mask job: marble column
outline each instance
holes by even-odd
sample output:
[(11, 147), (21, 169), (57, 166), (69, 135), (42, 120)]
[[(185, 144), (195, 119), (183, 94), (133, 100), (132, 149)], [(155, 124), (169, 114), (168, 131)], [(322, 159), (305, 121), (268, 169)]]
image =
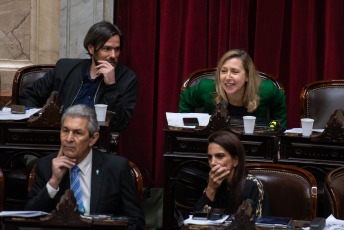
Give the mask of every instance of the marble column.
[(61, 15), (60, 24), (61, 28), (60, 39), (60, 57), (73, 58), (88, 58), (87, 53), (83, 46), (83, 41), (86, 34), (89, 28), (94, 24), (102, 20), (113, 22), (114, 0), (61, 0)]
[(18, 68), (29, 65), (44, 63), (55, 63), (59, 56), (59, 38), (60, 0), (1, 0), (0, 3), (0, 87), (1, 96), (0, 101), (1, 105), (5, 101), (10, 100), (14, 74)]
[(114, 4), (114, 0), (0, 0), (0, 105), (4, 105), (4, 101), (10, 100), (12, 87), (13, 78), (16, 70), (21, 67), (34, 64), (54, 64), (60, 58), (87, 58), (88, 56), (83, 46), (83, 39), (89, 28), (95, 23), (102, 20), (113, 21)]

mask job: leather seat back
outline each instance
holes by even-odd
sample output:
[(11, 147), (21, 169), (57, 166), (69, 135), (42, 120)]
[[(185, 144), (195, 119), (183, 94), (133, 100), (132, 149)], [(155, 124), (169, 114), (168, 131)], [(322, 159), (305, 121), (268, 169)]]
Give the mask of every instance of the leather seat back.
[(305, 117), (314, 119), (313, 128), (318, 129), (324, 129), (327, 122), (332, 114), (338, 109), (344, 110), (344, 80), (324, 80), (311, 83), (303, 87), (300, 96), (300, 117), (305, 119)]
[(325, 178), (324, 195), (324, 201), (325, 213), (328, 217), (328, 215), (333, 214), (335, 218), (344, 220), (344, 167), (340, 167), (340, 168), (335, 169), (327, 173)]
[(261, 180), (268, 195), (272, 216), (287, 217), (291, 217), (298, 220), (311, 220), (316, 217), (317, 197), (317, 186), (316, 181), (313, 175), (304, 169), (292, 166), (278, 164), (262, 163), (247, 163), (246, 166), (249, 172)]
[(11, 104), (20, 104), (18, 100), (19, 100), (19, 96), (23, 88), (28, 86), (38, 79), (44, 76), (47, 72), (55, 67), (56, 66), (51, 64), (47, 64), (45, 65), (32, 65), (23, 67), (17, 70), (14, 77), (13, 81), (12, 92), (12, 99)]
[(210, 168), (206, 162), (199, 161), (195, 160), (191, 160), (182, 163), (176, 168), (171, 179), (173, 184), (173, 189), (174, 203), (177, 209), (180, 211), (184, 218), (187, 218), (190, 212), (192, 212), (195, 204), (202, 195), (203, 191), (207, 186), (209, 172)]

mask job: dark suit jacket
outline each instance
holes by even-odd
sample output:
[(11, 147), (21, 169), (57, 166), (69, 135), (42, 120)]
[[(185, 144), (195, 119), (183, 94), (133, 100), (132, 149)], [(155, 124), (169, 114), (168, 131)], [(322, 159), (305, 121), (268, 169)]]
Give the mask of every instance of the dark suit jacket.
[[(112, 155), (93, 149), (92, 165), (91, 188), (90, 214), (109, 214), (125, 216), (136, 218), (139, 228), (143, 228), (145, 224), (143, 211), (140, 203), (134, 181), (130, 173), (130, 166), (127, 159), (119, 156)], [(59, 186), (59, 191), (53, 199), (49, 197), (46, 185), (52, 174), (52, 159), (56, 157), (58, 153), (53, 153), (38, 160), (37, 166), (36, 167), (34, 180), (28, 201), (25, 208), (27, 210), (37, 210), (49, 212), (56, 209), (56, 206), (61, 197), (70, 186), (69, 173), (65, 175)], [(95, 171), (99, 170), (98, 175)]]
[[(85, 74), (91, 63), (91, 59), (60, 59), (56, 64), (55, 68), (46, 73), (45, 76), (39, 79), (32, 84), (24, 88), (19, 96), (19, 103), (28, 107), (43, 107), (49, 97), (53, 91), (58, 91), (60, 99), (65, 108), (72, 106), (82, 86)], [(135, 107), (139, 84), (139, 80), (135, 73), (128, 67), (118, 62), (115, 71), (116, 84), (106, 85), (101, 75), (102, 80), (94, 98), (94, 104), (108, 104), (108, 110), (115, 113), (110, 122), (110, 128), (114, 131), (120, 131), (126, 128), (128, 125)]]

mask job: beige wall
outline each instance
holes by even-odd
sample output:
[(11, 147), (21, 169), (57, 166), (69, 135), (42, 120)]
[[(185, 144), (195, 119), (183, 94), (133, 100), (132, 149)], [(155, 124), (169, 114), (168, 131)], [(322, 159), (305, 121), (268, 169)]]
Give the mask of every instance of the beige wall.
[(0, 92), (5, 95), (11, 92), (13, 76), (16, 70), (23, 66), (34, 64), (45, 64), (54, 63), (58, 60), (59, 56), (60, 22), (60, 0), (1, 0), (0, 3)]
[(99, 21), (104, 20), (113, 21), (114, 0), (0, 0), (0, 105), (4, 105), (11, 98), (12, 84), (13, 78), (16, 70), (21, 67), (34, 64), (54, 64), (60, 58), (89, 58), (82, 44), (85, 35), (90, 26)]

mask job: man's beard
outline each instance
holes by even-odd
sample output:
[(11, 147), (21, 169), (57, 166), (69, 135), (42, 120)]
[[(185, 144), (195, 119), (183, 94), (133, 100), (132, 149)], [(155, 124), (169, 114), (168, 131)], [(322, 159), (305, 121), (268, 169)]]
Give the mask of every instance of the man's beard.
[[(117, 64), (117, 60), (115, 59), (109, 59), (105, 60), (103, 60), (108, 62), (116, 68)], [(97, 66), (101, 63), (98, 62), (99, 58), (98, 60), (95, 56), (92, 57), (93, 59), (96, 67)]]

